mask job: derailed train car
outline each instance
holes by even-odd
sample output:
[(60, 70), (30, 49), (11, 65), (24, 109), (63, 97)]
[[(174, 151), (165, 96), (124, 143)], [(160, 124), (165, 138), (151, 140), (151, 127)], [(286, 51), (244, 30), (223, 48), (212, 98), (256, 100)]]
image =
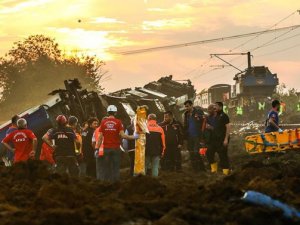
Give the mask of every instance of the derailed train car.
[(272, 96), (275, 92), (278, 81), (277, 74), (273, 74), (266, 66), (256, 66), (252, 67), (250, 66), (243, 72), (236, 74), (234, 78), (235, 82), (235, 85), (223, 84), (217, 84), (212, 86), (206, 91), (201, 92), (197, 97), (197, 101), (199, 105), (205, 108), (211, 103), (218, 101), (223, 102), (225, 111), (229, 114), (231, 118), (238, 121), (263, 120), (266, 116), (271, 107)]
[[(27, 120), (29, 128), (32, 129), (39, 139), (49, 128), (55, 126), (55, 119), (57, 115), (62, 114), (69, 116), (73, 115), (77, 117), (81, 123), (85, 121), (90, 117), (96, 117), (101, 120), (106, 114), (106, 110), (107, 106), (113, 104), (118, 107), (118, 113), (117, 117), (121, 119), (125, 126), (129, 124), (135, 113), (137, 106), (146, 105), (149, 107), (149, 111), (158, 115), (159, 120), (162, 120), (163, 113), (167, 110), (172, 110), (178, 120), (182, 120), (182, 115), (184, 108), (183, 104), (185, 100), (195, 98), (196, 91), (190, 81), (183, 83), (174, 81), (171, 75), (148, 84), (143, 87), (139, 87), (132, 89), (126, 89), (107, 94), (99, 94), (93, 91), (89, 91), (82, 88), (78, 79), (64, 81), (65, 89), (54, 90), (50, 93), (51, 97), (48, 101), (43, 104), (27, 110), (19, 115)], [(0, 125), (0, 141), (5, 137), (5, 133), (11, 124), (9, 121), (4, 124)]]

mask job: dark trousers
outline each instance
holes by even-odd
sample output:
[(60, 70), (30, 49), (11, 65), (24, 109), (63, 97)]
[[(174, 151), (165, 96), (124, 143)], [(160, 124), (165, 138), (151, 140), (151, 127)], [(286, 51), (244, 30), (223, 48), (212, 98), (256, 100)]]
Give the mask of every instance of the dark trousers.
[(86, 167), (86, 175), (91, 177), (96, 178), (96, 160), (94, 156), (91, 156), (85, 159)]
[(68, 173), (73, 176), (78, 176), (79, 174), (78, 164), (77, 160), (75, 156), (57, 156), (56, 159), (56, 171), (59, 173)]
[(193, 170), (197, 172), (200, 171), (205, 171), (205, 167), (202, 158), (199, 153), (200, 143), (199, 137), (189, 137), (188, 140), (188, 149), (190, 156), (191, 163)]
[(177, 145), (169, 145), (167, 144), (164, 157), (162, 158), (161, 165), (163, 170), (170, 171), (181, 171), (182, 167), (182, 163), (181, 152)]
[(97, 179), (103, 181), (104, 179), (104, 169), (105, 171), (104, 165), (105, 167), (104, 162), (104, 156), (99, 156), (101, 157), (97, 157), (96, 160), (96, 175)]
[(110, 182), (115, 182), (119, 180), (120, 176), (120, 159), (121, 153), (119, 149), (112, 149), (104, 148), (104, 180)]
[(226, 148), (223, 144), (223, 142), (217, 141), (208, 145), (208, 148), (206, 154), (208, 161), (211, 164), (215, 163), (215, 154), (217, 153), (219, 157), (220, 161), (220, 167), (223, 169), (229, 169), (229, 168), (228, 149), (226, 145)]
[(134, 171), (135, 157), (135, 151), (132, 151), (128, 152), (128, 153), (130, 161), (130, 175), (133, 176), (134, 175)]

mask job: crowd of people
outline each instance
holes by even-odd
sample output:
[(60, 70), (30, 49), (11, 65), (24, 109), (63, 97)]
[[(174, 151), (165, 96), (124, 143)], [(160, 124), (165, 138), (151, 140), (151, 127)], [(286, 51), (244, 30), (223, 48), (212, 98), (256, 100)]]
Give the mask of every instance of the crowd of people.
[[(56, 126), (48, 130), (42, 137), (43, 142), (39, 159), (47, 162), (50, 168), (59, 173), (68, 173), (73, 176), (87, 176), (96, 178), (104, 181), (115, 182), (120, 179), (121, 148), (128, 153), (130, 160), (130, 174), (134, 176), (135, 150), (135, 140), (139, 138), (139, 134), (135, 132), (135, 125), (133, 119), (130, 125), (124, 128), (121, 120), (116, 118), (118, 110), (114, 104), (107, 107), (107, 115), (99, 122), (98, 118), (93, 117), (79, 127), (78, 120), (75, 116), (67, 117), (63, 115), (56, 116)], [(186, 111), (183, 116), (183, 124), (176, 120), (172, 111), (165, 111), (162, 123), (157, 121), (157, 115), (150, 112), (147, 119), (147, 126), (149, 131), (146, 135), (145, 154), (146, 173), (155, 177), (159, 176), (160, 170), (180, 172), (182, 168), (181, 152), (185, 142), (188, 152), (193, 172), (204, 172), (206, 169), (203, 156), (198, 151), (204, 147), (208, 149), (205, 156), (210, 165), (211, 173), (218, 173), (218, 164), (226, 176), (230, 173), (230, 166), (227, 152), (229, 143), (230, 123), (228, 116), (223, 111), (223, 104), (219, 102), (209, 105), (207, 114), (199, 107), (194, 107), (192, 101), (188, 100), (184, 103)], [(7, 132), (7, 136), (1, 141), (9, 151), (7, 157), (13, 158), (14, 163), (27, 160), (36, 156), (37, 139), (34, 133), (27, 128), (27, 121), (15, 115), (12, 119), (12, 126)], [(219, 164), (215, 157), (217, 153), (219, 157)]]

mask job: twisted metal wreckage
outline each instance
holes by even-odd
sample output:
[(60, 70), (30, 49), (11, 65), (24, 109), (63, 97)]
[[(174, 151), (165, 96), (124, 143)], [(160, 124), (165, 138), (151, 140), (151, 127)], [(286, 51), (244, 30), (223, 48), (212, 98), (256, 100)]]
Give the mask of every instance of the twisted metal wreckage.
[[(47, 130), (55, 125), (55, 119), (57, 115), (64, 114), (68, 116), (72, 115), (77, 117), (81, 123), (85, 121), (91, 116), (95, 116), (101, 119), (106, 113), (107, 106), (112, 104), (117, 106), (118, 110), (118, 116), (123, 122), (125, 126), (129, 124), (135, 113), (137, 106), (147, 105), (150, 112), (157, 114), (158, 120), (162, 120), (163, 112), (170, 109), (174, 112), (177, 119), (181, 120), (184, 109), (184, 102), (188, 99), (194, 99), (196, 95), (196, 91), (190, 81), (182, 82), (174, 81), (172, 75), (158, 79), (158, 81), (151, 82), (142, 87), (130, 88), (121, 90), (108, 94), (102, 94), (82, 88), (78, 79), (68, 80), (64, 80), (65, 89), (55, 90), (48, 95), (53, 95), (49, 100), (41, 105), (31, 108), (26, 111), (18, 114), (28, 121), (29, 129), (32, 129), (39, 139)], [(5, 134), (12, 122), (8, 121), (0, 126), (0, 141), (4, 138)]]

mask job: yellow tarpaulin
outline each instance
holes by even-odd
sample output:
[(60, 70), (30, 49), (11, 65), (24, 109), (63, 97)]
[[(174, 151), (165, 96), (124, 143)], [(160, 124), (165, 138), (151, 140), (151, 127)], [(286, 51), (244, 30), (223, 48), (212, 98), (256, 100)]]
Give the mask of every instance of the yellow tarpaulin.
[(137, 108), (137, 112), (135, 120), (135, 132), (139, 133), (139, 137), (135, 142), (135, 156), (134, 171), (134, 175), (138, 175), (140, 174), (144, 175), (146, 174), (145, 161), (145, 156), (146, 136), (146, 132), (148, 132), (147, 127), (147, 107), (145, 106), (140, 106)]

